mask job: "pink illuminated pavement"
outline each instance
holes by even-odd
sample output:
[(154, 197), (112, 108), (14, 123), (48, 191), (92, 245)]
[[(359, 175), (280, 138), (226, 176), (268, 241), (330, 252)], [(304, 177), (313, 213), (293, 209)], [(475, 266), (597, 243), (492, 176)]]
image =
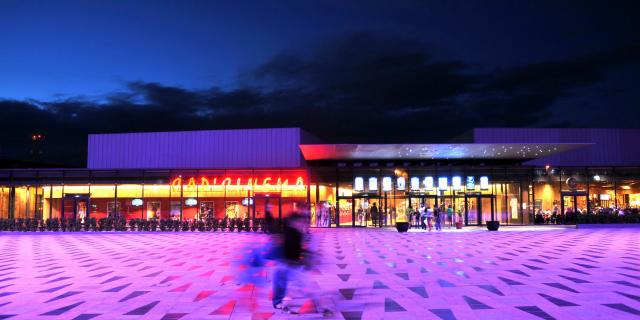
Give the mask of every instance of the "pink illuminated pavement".
[[(313, 235), (318, 244), (321, 264), (307, 274), (316, 291), (330, 301), (337, 319), (640, 319), (640, 229), (556, 229), (528, 229), (491, 232), (484, 231), (428, 233), (418, 232), (399, 234), (391, 230), (313, 230)], [(269, 283), (263, 287), (239, 282), (239, 262), (247, 245), (268, 240), (264, 234), (219, 232), (201, 233), (46, 233), (38, 234), (0, 233), (0, 319), (250, 319), (321, 318), (315, 307), (294, 289), (288, 303), (302, 314), (291, 315), (273, 309), (269, 300)]]

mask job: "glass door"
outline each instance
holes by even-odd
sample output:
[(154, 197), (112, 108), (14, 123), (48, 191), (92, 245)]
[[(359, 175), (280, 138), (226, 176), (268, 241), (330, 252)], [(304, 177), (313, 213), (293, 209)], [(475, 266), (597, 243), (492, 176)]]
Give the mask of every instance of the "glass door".
[(478, 213), (480, 212), (479, 209), (480, 204), (478, 200), (480, 199), (479, 197), (475, 196), (470, 196), (466, 198), (466, 206), (465, 210), (466, 220), (466, 225), (475, 225), (479, 224)]
[(354, 217), (354, 222), (355, 226), (360, 227), (365, 227), (370, 224), (371, 224), (370, 219), (371, 219), (370, 214), (370, 202), (368, 198), (354, 198), (353, 204), (355, 216)]
[[(451, 226), (455, 225), (456, 222), (463, 218), (465, 210), (465, 197), (463, 196), (456, 196), (454, 199), (452, 210), (449, 210), (449, 208), (445, 209), (447, 213), (446, 224)], [(452, 211), (452, 214), (450, 218), (447, 212)]]
[(89, 206), (89, 196), (85, 194), (78, 194), (74, 195), (65, 195), (63, 200), (63, 204), (61, 212), (61, 217), (68, 219), (79, 219), (83, 221), (87, 218), (87, 210)]
[(410, 202), (410, 207), (403, 213), (409, 223), (411, 227), (419, 227), (419, 216), (418, 212), (420, 208), (421, 208), (425, 201), (424, 196), (413, 196), (409, 198)]
[(585, 193), (562, 193), (561, 212), (564, 218), (564, 223), (575, 223), (578, 214), (586, 214), (590, 210), (588, 200), (588, 195)]
[(480, 199), (480, 203), (479, 210), (481, 213), (481, 221), (479, 221), (480, 226), (481, 225), (485, 223), (483, 222), (494, 220), (492, 219), (493, 203), (493, 198), (491, 197), (481, 197)]

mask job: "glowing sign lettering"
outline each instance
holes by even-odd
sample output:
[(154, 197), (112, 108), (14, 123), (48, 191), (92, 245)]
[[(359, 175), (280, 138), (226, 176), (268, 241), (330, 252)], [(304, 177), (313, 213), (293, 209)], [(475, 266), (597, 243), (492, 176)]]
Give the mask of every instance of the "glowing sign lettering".
[[(279, 177), (275, 179), (271, 177), (266, 177), (261, 179), (252, 177), (246, 178), (236, 177), (238, 178), (224, 177), (199, 177), (201, 178), (192, 177), (184, 178), (180, 176), (172, 179), (170, 185), (174, 191), (179, 190), (181, 187), (185, 190), (194, 190), (198, 188), (209, 190), (216, 188), (240, 188), (249, 190), (260, 191), (295, 190), (303, 190), (307, 188), (303, 176), (296, 177), (295, 184), (290, 185), (288, 178)], [(271, 182), (275, 180), (275, 185)]]

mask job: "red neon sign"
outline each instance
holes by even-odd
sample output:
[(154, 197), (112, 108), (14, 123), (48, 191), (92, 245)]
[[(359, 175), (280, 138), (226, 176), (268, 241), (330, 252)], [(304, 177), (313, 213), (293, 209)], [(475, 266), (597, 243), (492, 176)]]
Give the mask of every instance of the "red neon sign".
[(299, 176), (293, 181), (290, 182), (289, 178), (278, 177), (275, 179), (271, 177), (258, 178), (252, 177), (246, 178), (236, 177), (238, 178), (224, 177), (184, 177), (180, 176), (172, 179), (170, 187), (179, 189), (181, 187), (191, 189), (195, 189), (196, 187), (210, 189), (228, 187), (244, 188), (250, 190), (296, 190), (305, 189), (306, 185), (303, 177)]

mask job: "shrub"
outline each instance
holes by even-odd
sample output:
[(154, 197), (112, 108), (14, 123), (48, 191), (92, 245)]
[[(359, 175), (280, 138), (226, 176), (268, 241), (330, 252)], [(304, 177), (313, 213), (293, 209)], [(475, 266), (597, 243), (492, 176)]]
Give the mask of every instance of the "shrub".
[(67, 230), (68, 224), (68, 220), (66, 218), (62, 217), (60, 220), (60, 227), (61, 231), (65, 232)]
[(134, 231), (135, 231), (136, 227), (136, 221), (137, 223), (136, 219), (130, 219), (129, 222), (129, 230)]
[(61, 224), (59, 219), (57, 218), (53, 218), (51, 224), (51, 230), (57, 232), (59, 229)]
[(149, 221), (149, 230), (155, 232), (158, 226), (158, 221), (157, 219), (153, 219)]
[(82, 227), (82, 220), (80, 219), (74, 219), (74, 220), (71, 226), (73, 230), (74, 231), (78, 232), (81, 231)]

